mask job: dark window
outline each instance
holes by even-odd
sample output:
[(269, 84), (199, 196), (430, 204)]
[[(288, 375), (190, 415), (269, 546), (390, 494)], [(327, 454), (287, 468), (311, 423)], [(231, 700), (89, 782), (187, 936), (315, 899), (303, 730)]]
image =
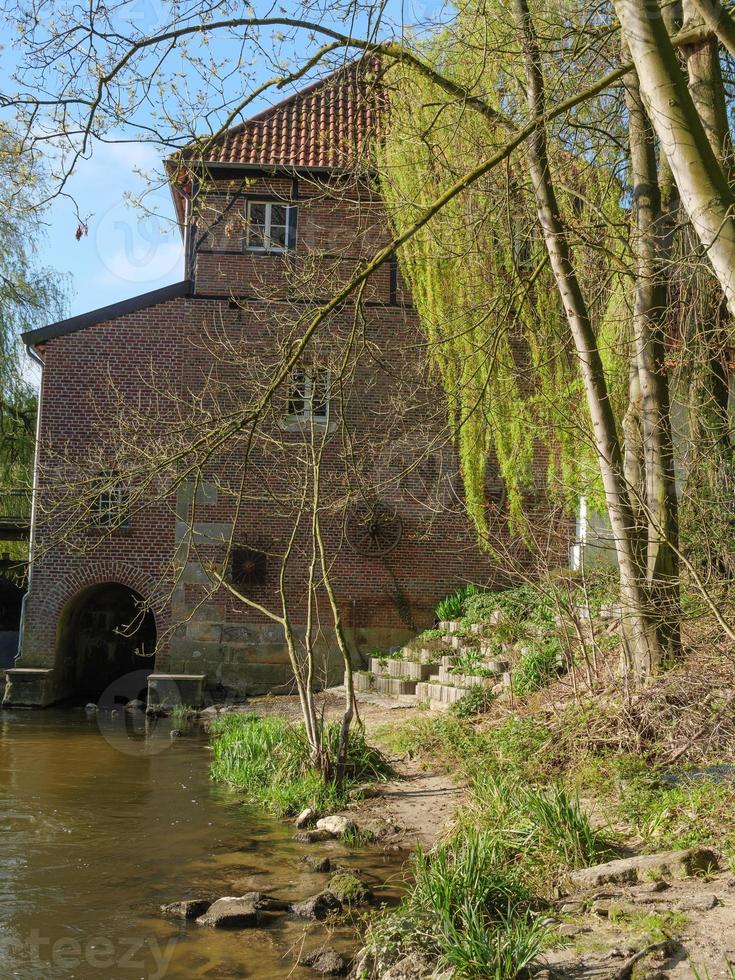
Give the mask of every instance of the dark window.
[(230, 578), (233, 585), (243, 587), (261, 585), (265, 584), (267, 575), (267, 558), (265, 553), (249, 547), (234, 547), (231, 556)]
[(104, 489), (98, 496), (94, 515), (96, 526), (108, 528), (129, 528), (131, 523), (130, 516), (130, 506), (129, 493), (123, 485), (119, 484)]
[(288, 398), (288, 416), (305, 421), (327, 421), (329, 413), (329, 372), (322, 370), (306, 371), (299, 369), (292, 374)]
[(288, 205), (266, 202), (251, 202), (247, 205), (247, 226), (246, 249), (256, 251), (268, 251), (283, 252), (289, 247), (289, 235), (295, 215), (295, 207)]

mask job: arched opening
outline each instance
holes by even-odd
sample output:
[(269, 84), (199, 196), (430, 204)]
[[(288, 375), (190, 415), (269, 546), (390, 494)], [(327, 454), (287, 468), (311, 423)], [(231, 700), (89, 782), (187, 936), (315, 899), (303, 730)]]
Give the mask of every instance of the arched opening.
[[(121, 677), (136, 672), (153, 670), (156, 641), (156, 628), (153, 613), (143, 607), (142, 597), (131, 588), (117, 583), (103, 583), (89, 588), (80, 593), (67, 605), (60, 620), (58, 653), (62, 670), (76, 696), (96, 701), (108, 686)], [(146, 694), (142, 690), (138, 695), (144, 698)]]
[(12, 577), (3, 569), (0, 561), (0, 669), (13, 667), (18, 650), (19, 626), (25, 589), (22, 581)]

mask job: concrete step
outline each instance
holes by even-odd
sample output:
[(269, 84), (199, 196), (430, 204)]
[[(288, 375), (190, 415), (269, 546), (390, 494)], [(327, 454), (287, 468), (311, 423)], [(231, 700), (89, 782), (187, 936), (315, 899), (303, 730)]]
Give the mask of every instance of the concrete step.
[(492, 675), (486, 676), (478, 674), (473, 674), (453, 673), (448, 669), (441, 667), (437, 675), (438, 681), (443, 684), (464, 688), (468, 688), (478, 686), (487, 687), (491, 687), (498, 683), (498, 675)]
[(440, 702), (443, 705), (448, 706), (460, 700), (469, 693), (469, 688), (429, 681), (417, 684), (416, 689), (416, 695), (419, 700), (427, 700)]
[(395, 678), (387, 676), (382, 676), (374, 678), (374, 690), (379, 693), (391, 696), (397, 697), (409, 695), (415, 695), (418, 681)]
[(370, 658), (369, 669), (377, 677), (388, 677), (420, 681), (425, 680), (436, 670), (436, 662), (423, 664), (415, 661), (395, 658), (390, 658), (386, 660), (375, 658)]
[(360, 671), (353, 674), (354, 687), (356, 692), (381, 694), (386, 696), (393, 697), (408, 704), (415, 704), (416, 700), (415, 693), (417, 684), (417, 680), (406, 680), (394, 678), (387, 676), (377, 676), (369, 671)]

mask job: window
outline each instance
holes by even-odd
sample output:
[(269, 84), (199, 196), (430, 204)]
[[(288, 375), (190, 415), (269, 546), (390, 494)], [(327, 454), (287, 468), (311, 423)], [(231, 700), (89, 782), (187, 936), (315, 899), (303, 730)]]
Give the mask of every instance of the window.
[(287, 250), (290, 244), (290, 235), (295, 215), (295, 208), (286, 204), (249, 201), (247, 207), (247, 221), (246, 244), (246, 250), (268, 252), (282, 252)]
[(292, 420), (306, 421), (327, 422), (329, 413), (329, 373), (320, 369), (310, 372), (298, 369), (292, 375), (289, 391), (287, 413)]
[(96, 504), (96, 510), (94, 516), (97, 526), (105, 528), (130, 528), (130, 522), (129, 493), (125, 487), (119, 484), (107, 487), (99, 494)]

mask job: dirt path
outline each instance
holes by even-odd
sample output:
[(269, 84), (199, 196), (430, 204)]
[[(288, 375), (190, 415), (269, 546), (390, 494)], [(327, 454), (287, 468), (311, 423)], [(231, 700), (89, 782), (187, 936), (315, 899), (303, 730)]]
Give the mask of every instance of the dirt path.
[[(423, 769), (413, 760), (390, 757), (390, 761), (399, 777), (377, 787), (371, 797), (350, 807), (346, 811), (359, 827), (371, 830), (388, 848), (412, 850), (417, 842), (425, 848), (432, 846), (445, 832), (463, 799), (463, 788), (444, 773)], [(416, 709), (377, 695), (360, 695), (358, 699), (360, 715), (369, 740), (382, 726), (403, 722)], [(300, 718), (300, 706), (297, 697), (265, 697), (249, 701), (248, 708), (261, 715), (274, 714), (294, 719)], [(326, 719), (339, 718), (343, 707), (343, 690), (334, 687), (320, 696)]]

